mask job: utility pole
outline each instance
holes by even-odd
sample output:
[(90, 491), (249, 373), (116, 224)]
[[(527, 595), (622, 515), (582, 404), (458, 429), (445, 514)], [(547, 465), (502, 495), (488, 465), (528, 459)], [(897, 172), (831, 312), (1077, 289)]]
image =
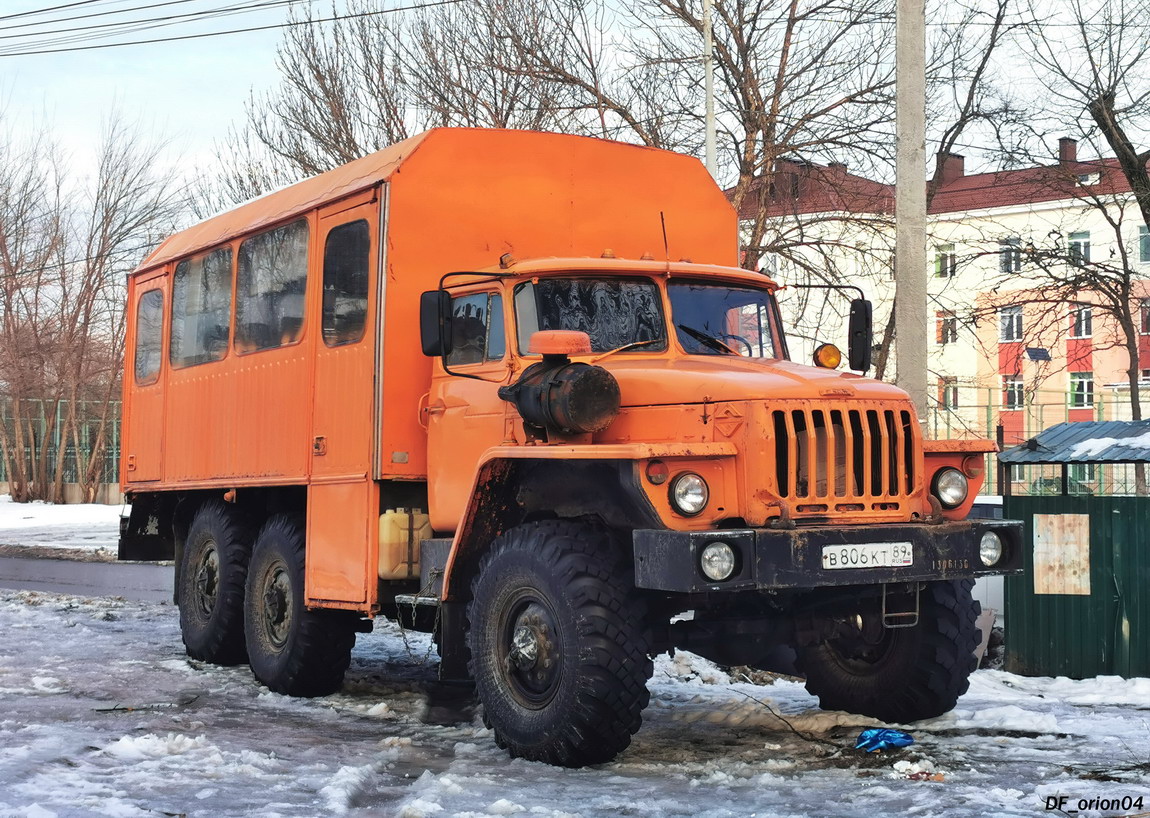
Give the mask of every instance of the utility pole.
[(896, 33), (896, 243), (895, 268), (896, 290), (895, 312), (897, 373), (895, 383), (908, 392), (917, 409), (920, 421), (925, 421), (927, 404), (927, 294), (925, 136), (925, 0), (897, 0)]
[(714, 102), (712, 0), (703, 0), (702, 27), (703, 31), (703, 56), (705, 91), (705, 165), (712, 177), (717, 179), (716, 128), (715, 123)]

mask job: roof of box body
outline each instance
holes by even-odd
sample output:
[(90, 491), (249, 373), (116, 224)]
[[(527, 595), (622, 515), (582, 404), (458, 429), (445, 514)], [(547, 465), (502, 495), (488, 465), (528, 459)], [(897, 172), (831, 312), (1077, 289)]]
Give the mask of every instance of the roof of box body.
[(154, 268), (297, 216), (320, 205), (369, 188), (391, 177), (421, 148), (448, 140), (472, 141), (476, 146), (470, 152), (478, 163), (488, 161), (486, 152), (492, 149), (492, 137), (499, 134), (515, 134), (513, 149), (522, 150), (522, 140), (566, 141), (575, 144), (597, 143), (608, 150), (653, 151), (678, 159), (689, 159), (681, 155), (642, 146), (567, 134), (475, 128), (437, 128), (423, 133), (329, 171), (258, 198), (170, 236), (137, 267), (137, 272)]
[(389, 177), (434, 131), (428, 131), (324, 173), (263, 196), (170, 236), (140, 264), (137, 270), (144, 270), (219, 244), (238, 236), (284, 220), (321, 204), (372, 186)]

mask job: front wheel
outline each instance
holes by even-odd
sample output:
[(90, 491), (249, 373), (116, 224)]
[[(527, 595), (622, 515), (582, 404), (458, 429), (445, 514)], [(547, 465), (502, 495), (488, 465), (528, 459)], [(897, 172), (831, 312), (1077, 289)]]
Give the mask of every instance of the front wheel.
[(305, 537), (301, 521), (292, 515), (273, 515), (260, 530), (253, 547), (246, 588), (244, 627), (250, 665), (255, 677), (273, 691), (293, 696), (311, 697), (328, 695), (339, 690), (348, 667), (355, 639), (354, 620), (344, 612), (306, 609), (304, 586)]
[(516, 757), (573, 767), (609, 761), (627, 747), (641, 723), (641, 712), (650, 700), (646, 684), (652, 673), (644, 605), (637, 597), (626, 564), (604, 530), (570, 521), (545, 521), (518, 526), (495, 539), (472, 585), (473, 600), (469, 607), (469, 643), (475, 688), (498, 744)]
[(823, 709), (853, 712), (889, 722), (905, 723), (936, 717), (951, 710), (969, 685), (969, 676), (976, 668), (975, 650), (981, 637), (976, 623), (981, 605), (972, 598), (973, 580), (928, 582), (920, 592), (919, 623), (911, 628), (884, 629), (876, 605), (840, 622), (835, 636), (820, 643), (798, 648), (798, 664), (806, 675), (806, 689), (818, 698)]

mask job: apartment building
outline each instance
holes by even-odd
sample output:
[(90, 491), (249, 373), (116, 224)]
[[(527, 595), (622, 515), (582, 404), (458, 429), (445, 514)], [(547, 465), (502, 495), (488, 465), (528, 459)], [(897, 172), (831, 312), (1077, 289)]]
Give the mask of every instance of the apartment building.
[[(1018, 442), (1056, 422), (1081, 419), (1130, 418), (1127, 339), (1113, 313), (1125, 302), (1134, 320), (1140, 380), (1148, 382), (1144, 401), (1150, 403), (1150, 235), (1115, 159), (1079, 159), (1076, 140), (1062, 138), (1053, 163), (968, 175), (962, 155), (947, 155), (931, 194), (928, 220), (929, 320), (930, 431), (940, 437), (993, 434), (1001, 425), (1007, 444)], [(781, 161), (771, 179), (754, 187), (741, 208), (746, 219), (764, 202), (770, 219), (762, 268), (785, 284), (836, 282), (860, 287), (874, 302), (878, 340), (893, 324), (893, 186), (850, 173), (845, 166)], [(844, 342), (847, 296), (797, 286), (783, 291), (781, 302), (795, 336), (792, 353), (806, 358), (820, 341)], [(890, 379), (897, 362), (883, 374)]]

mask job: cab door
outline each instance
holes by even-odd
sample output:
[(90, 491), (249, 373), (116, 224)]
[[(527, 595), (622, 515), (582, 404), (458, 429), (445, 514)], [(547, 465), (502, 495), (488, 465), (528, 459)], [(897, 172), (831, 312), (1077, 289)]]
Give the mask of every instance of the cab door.
[(306, 580), (308, 603), (320, 601), (365, 604), (374, 596), (378, 529), (378, 487), (371, 477), (373, 373), (379, 214), (379, 190), (371, 190), (326, 207), (319, 212), (315, 258), (319, 293), (312, 312), (315, 337), (310, 487), (308, 492)]
[(427, 418), (429, 467), (429, 512), (433, 529), (437, 531), (454, 531), (472, 493), (478, 461), (486, 450), (509, 439), (508, 404), (497, 396), (499, 387), (511, 381), (504, 295), (497, 283), (482, 288), (453, 295), (452, 320), (453, 351), (447, 358), (448, 369), (460, 375), (452, 375), (436, 364), (423, 416)]
[(135, 280), (131, 295), (129, 357), (125, 373), (129, 385), (123, 435), (122, 468), (123, 480), (125, 484), (157, 481), (162, 478), (164, 413), (169, 301), (169, 282), (166, 268), (155, 274)]

